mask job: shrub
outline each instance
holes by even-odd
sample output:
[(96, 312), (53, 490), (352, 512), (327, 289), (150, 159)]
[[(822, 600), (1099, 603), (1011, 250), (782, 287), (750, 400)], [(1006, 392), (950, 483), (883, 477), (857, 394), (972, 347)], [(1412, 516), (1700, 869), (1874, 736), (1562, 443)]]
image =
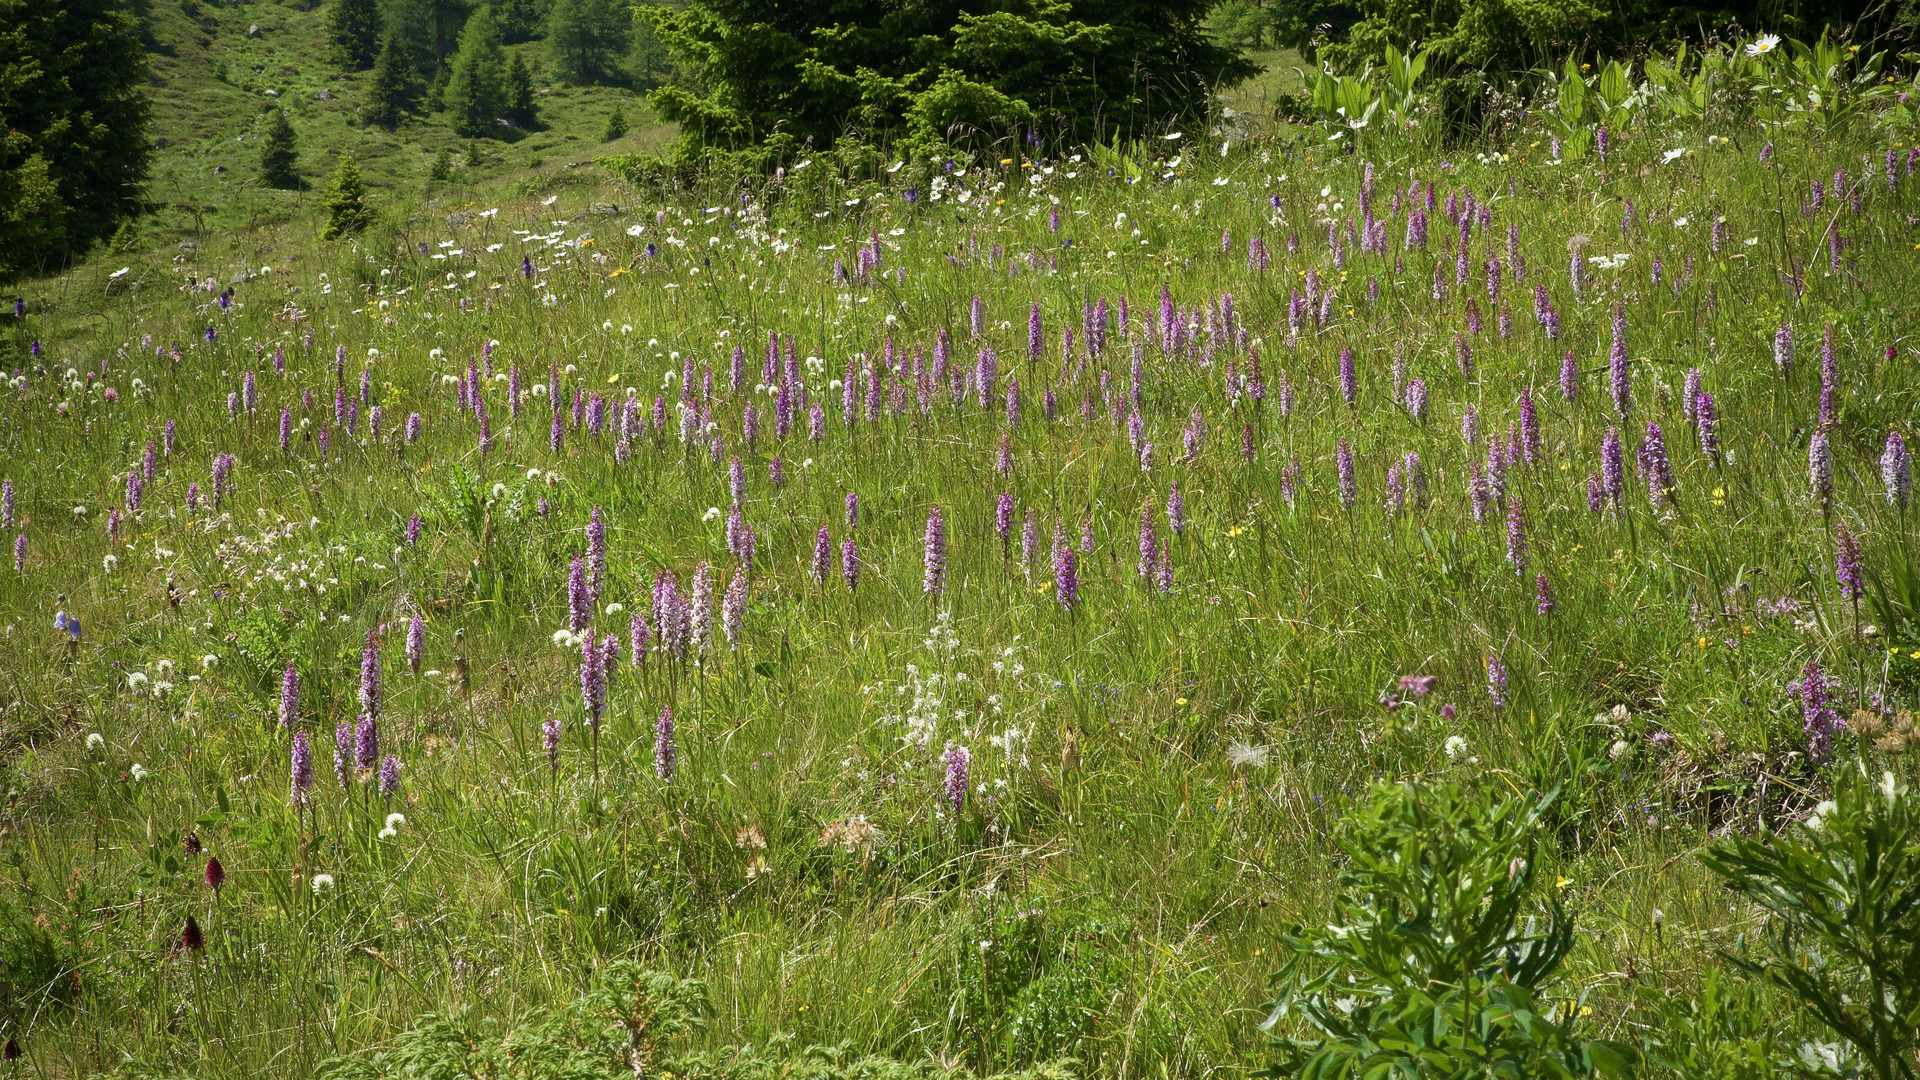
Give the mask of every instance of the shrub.
[[(1540, 912), (1532, 897), (1538, 834), (1553, 794), (1530, 803), (1514, 797), (1480, 798), (1457, 786), (1402, 783), (1377, 786), (1364, 808), (1344, 823), (1340, 846), (1349, 861), (1331, 919), (1324, 928), (1299, 926), (1282, 940), (1287, 963), (1273, 979), (1278, 991), (1265, 1025), (1279, 1053), (1273, 1075), (1316, 1077), (1396, 1075), (1571, 1077), (1624, 1074), (1632, 1062), (1627, 1049), (1577, 1035), (1576, 1002), (1541, 1000), (1573, 941), (1573, 923), (1556, 901)], [(1304, 1025), (1306, 1037), (1286, 1037), (1282, 1025)]]
[(1102, 6), (1054, 4), (976, 14), (951, 1), (906, 7), (874, 0), (835, 5), (830, 20), (813, 7), (695, 0), (684, 9), (637, 7), (673, 58), (677, 75), (650, 98), (663, 119), (682, 124), (682, 156), (695, 159), (710, 150), (756, 150), (764, 156), (808, 145), (823, 151), (851, 130), (876, 141), (901, 140), (923, 151), (991, 142), (1019, 129), (1035, 140), (1077, 143), (1139, 133), (1166, 119), (1203, 112), (1208, 92), (1254, 74), (1250, 63), (1206, 36), (1199, 20), (1209, 4), (1201, 0)]
[(1761, 954), (1727, 957), (1741, 971), (1785, 990), (1843, 1042), (1801, 1047), (1798, 1065), (1811, 1071), (1848, 1072), (1889, 1080), (1914, 1077), (1915, 1050), (1920, 1049), (1920, 803), (1889, 771), (1876, 783), (1861, 766), (1838, 771), (1833, 799), (1820, 804), (1806, 821), (1776, 837), (1733, 839), (1707, 851), (1701, 859), (1729, 888), (1768, 913)]
[(55, 4), (0, 0), (0, 113), (0, 244), (0, 282), (44, 269), (113, 235), (122, 221), (143, 211), (142, 189), (153, 147), (146, 130), (150, 108), (141, 87), (146, 77), (146, 58), (136, 33), (136, 21), (110, 0), (84, 0)]

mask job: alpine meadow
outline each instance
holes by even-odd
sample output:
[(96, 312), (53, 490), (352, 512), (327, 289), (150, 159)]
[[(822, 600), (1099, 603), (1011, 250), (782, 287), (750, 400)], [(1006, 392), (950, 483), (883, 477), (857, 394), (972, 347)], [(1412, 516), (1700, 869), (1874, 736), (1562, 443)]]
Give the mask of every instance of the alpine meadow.
[(1920, 391), (1920, 12), (1839, 2), (1680, 13), (1458, 1), (1420, 14), (1398, 0), (843, 0), (495, 0), (0, 0), (0, 750), (0, 1076), (340, 1080), (1062, 1080), (1920, 1077), (1920, 511), (1911, 506)]

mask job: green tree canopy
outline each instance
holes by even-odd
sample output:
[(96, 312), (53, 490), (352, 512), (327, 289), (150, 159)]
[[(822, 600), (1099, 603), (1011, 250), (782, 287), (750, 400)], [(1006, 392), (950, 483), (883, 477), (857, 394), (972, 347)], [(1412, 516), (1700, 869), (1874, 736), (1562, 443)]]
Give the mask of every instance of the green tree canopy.
[(145, 130), (150, 107), (140, 88), (146, 73), (145, 56), (130, 23), (115, 0), (64, 0), (58, 3), (0, 0), (0, 281), (41, 269), (112, 234), (123, 220), (139, 212), (151, 148)]
[(539, 122), (531, 71), (522, 53), (516, 50), (512, 56), (506, 77), (504, 89), (505, 114), (516, 126), (532, 130)]
[(547, 0), (498, 0), (494, 5), (495, 16), (500, 25), (504, 41), (508, 44), (521, 43), (538, 37), (544, 28), (549, 4)]
[(394, 130), (416, 106), (420, 89), (411, 58), (397, 32), (389, 32), (376, 65), (361, 113), (367, 122), (388, 130)]
[(657, 0), (642, 0), (632, 8), (633, 22), (628, 65), (632, 84), (638, 89), (651, 89), (661, 85), (672, 69), (671, 59), (655, 31), (651, 21), (641, 9), (658, 5)]
[(384, 25), (391, 31), (397, 31), (414, 59), (417, 71), (423, 74), (432, 73), (450, 61), (470, 10), (465, 0), (386, 0), (383, 15)]
[(381, 21), (377, 0), (333, 0), (328, 26), (328, 34), (335, 61), (349, 70), (363, 70), (373, 65), (379, 53)]
[(298, 190), (302, 183), (296, 168), (298, 153), (295, 132), (283, 109), (274, 109), (267, 119), (260, 159), (260, 171), (262, 182), (273, 188)]
[(547, 19), (547, 47), (550, 58), (564, 79), (575, 84), (588, 84), (609, 81), (620, 77), (619, 65), (627, 47), (632, 18), (627, 5), (618, 0), (554, 0)]
[(869, 138), (901, 140), (927, 150), (999, 137), (1017, 127), (1050, 141), (1073, 142), (1139, 133), (1168, 118), (1198, 113), (1210, 91), (1252, 75), (1252, 65), (1205, 34), (1201, 21), (1213, 0), (1018, 0), (992, 5), (950, 0), (905, 4), (883, 0), (853, 0), (801, 5), (772, 0), (691, 0), (685, 8), (638, 7), (676, 61), (676, 77), (651, 96), (657, 112), (682, 126), (682, 153), (696, 155), (711, 149), (774, 152), (808, 143), (824, 149), (850, 130)]
[(507, 66), (499, 30), (489, 8), (483, 8), (468, 19), (462, 31), (459, 50), (453, 60), (444, 99), (455, 133), (465, 138), (477, 138), (493, 134), (496, 120), (506, 112), (506, 84)]

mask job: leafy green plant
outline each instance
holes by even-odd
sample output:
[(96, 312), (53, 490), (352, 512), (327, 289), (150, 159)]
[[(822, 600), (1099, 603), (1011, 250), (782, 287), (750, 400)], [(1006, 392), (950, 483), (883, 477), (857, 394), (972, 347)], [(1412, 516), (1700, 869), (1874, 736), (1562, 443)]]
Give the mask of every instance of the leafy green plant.
[(1577, 1035), (1577, 1003), (1541, 1000), (1573, 941), (1573, 923), (1557, 902), (1538, 912), (1532, 894), (1541, 821), (1558, 792), (1533, 800), (1482, 797), (1453, 784), (1404, 783), (1377, 786), (1364, 807), (1344, 823), (1340, 847), (1350, 861), (1328, 926), (1295, 928), (1281, 943), (1289, 958), (1273, 980), (1277, 992), (1265, 1024), (1279, 1056), (1269, 1075), (1311, 1078), (1396, 1075), (1558, 1077), (1625, 1074), (1633, 1061), (1627, 1048)]
[(1784, 989), (1845, 1043), (1841, 1046), (1806, 1045), (1801, 1050), (1801, 1067), (1814, 1073), (1871, 1076), (1886, 1080), (1916, 1076), (1915, 1050), (1920, 1049), (1920, 802), (1890, 772), (1874, 782), (1862, 766), (1838, 771), (1833, 799), (1819, 804), (1811, 818), (1785, 833), (1765, 839), (1739, 837), (1707, 851), (1701, 860), (1733, 890), (1769, 914), (1761, 954), (1728, 957), (1739, 970)]
[(1333, 133), (1332, 138), (1350, 137), (1369, 125), (1381, 104), (1381, 97), (1372, 80), (1373, 67), (1369, 61), (1358, 75), (1338, 75), (1331, 66), (1325, 65), (1313, 72), (1297, 69), (1306, 87), (1306, 99)]
[(1124, 140), (1116, 136), (1108, 146), (1094, 141), (1085, 148), (1094, 165), (1114, 176), (1130, 180), (1144, 176), (1148, 151), (1144, 143), (1139, 140)]
[(1714, 87), (1726, 73), (1730, 53), (1720, 49), (1697, 51), (1691, 55), (1684, 40), (1678, 47), (1671, 62), (1658, 55), (1646, 57), (1643, 68), (1654, 104), (1675, 119), (1695, 119), (1705, 115), (1712, 100)]
[(1588, 100), (1597, 120), (1601, 125), (1617, 129), (1629, 123), (1635, 110), (1644, 103), (1642, 88), (1634, 83), (1631, 60), (1624, 65), (1618, 60), (1609, 60), (1588, 88)]
[(1811, 45), (1790, 37), (1776, 47), (1761, 39), (1767, 50), (1755, 56), (1757, 72), (1756, 99), (1760, 118), (1776, 123), (1803, 124), (1831, 130), (1847, 126), (1870, 110), (1877, 101), (1892, 96), (1895, 88), (1883, 80), (1886, 52), (1869, 53), (1863, 61), (1858, 58), (1860, 46), (1841, 44), (1824, 31)]
[(1386, 91), (1385, 98), (1388, 114), (1397, 126), (1404, 128), (1411, 122), (1413, 112), (1419, 101), (1417, 90), (1433, 51), (1431, 46), (1416, 53), (1410, 50), (1404, 53), (1392, 45), (1385, 48), (1386, 59), (1382, 71)]

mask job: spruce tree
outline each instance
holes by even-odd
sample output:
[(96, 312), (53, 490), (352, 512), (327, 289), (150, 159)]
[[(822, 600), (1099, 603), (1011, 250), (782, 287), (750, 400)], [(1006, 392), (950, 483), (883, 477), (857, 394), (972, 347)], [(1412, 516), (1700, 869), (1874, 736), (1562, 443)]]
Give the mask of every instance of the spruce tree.
[(143, 91), (147, 57), (120, 0), (0, 0), (0, 280), (50, 266), (114, 234), (122, 221), (143, 211), (142, 191), (153, 146), (146, 128), (150, 105)]
[(35, 153), (17, 168), (0, 174), (0, 232), (0, 281), (9, 281), (58, 262), (66, 240), (65, 221), (67, 210), (45, 157)]
[(500, 26), (504, 42), (509, 45), (526, 42), (539, 36), (544, 31), (547, 3), (543, 0), (496, 0), (493, 6), (496, 19)]
[(457, 44), (462, 25), (468, 16), (469, 0), (384, 0), (384, 22), (387, 28), (398, 31), (415, 58), (418, 72), (429, 72), (449, 62)]
[(643, 0), (634, 10), (628, 68), (637, 89), (651, 89), (659, 86), (672, 71), (672, 63), (666, 49), (653, 29), (651, 21), (642, 14), (641, 9), (657, 6), (657, 0)]
[(451, 179), (452, 172), (452, 161), (450, 152), (444, 147), (438, 152), (430, 171), (430, 180), (445, 182)]
[(522, 53), (516, 50), (513, 54), (507, 73), (505, 92), (505, 115), (518, 126), (525, 129), (532, 129), (539, 124), (531, 70)]
[(301, 185), (301, 179), (296, 169), (298, 154), (295, 132), (283, 109), (274, 109), (268, 117), (260, 158), (260, 174), (262, 182), (271, 188), (297, 190)]
[[(756, 0), (676, 0), (633, 7), (668, 49), (677, 69), (672, 81), (648, 94), (649, 111), (680, 126), (680, 155), (691, 161), (711, 150), (748, 150), (767, 161), (810, 143), (821, 151), (852, 130), (875, 144), (901, 140), (901, 151), (947, 154), (959, 144), (982, 149), (1000, 134), (1044, 116), (1045, 137), (1056, 147), (1139, 137), (1166, 122), (1200, 118), (1216, 92), (1258, 73), (1259, 67), (1213, 37), (1204, 20), (1218, 0), (1093, 0), (1020, 4), (920, 3), (868, 0), (827, 3), (779, 3)], [(1461, 10), (1479, 14), (1485, 5), (1469, 2)]]
[(373, 66), (380, 51), (380, 15), (377, 0), (332, 0), (333, 6), (328, 28), (329, 40), (335, 62), (348, 70), (363, 70)]
[(616, 102), (602, 135), (602, 142), (612, 142), (624, 136), (628, 129), (626, 118), (621, 103)]
[(344, 156), (333, 177), (327, 197), (328, 222), (322, 236), (323, 240), (336, 240), (357, 234), (372, 224), (374, 217), (372, 209), (365, 204), (365, 186), (352, 156)]
[(467, 139), (492, 135), (496, 120), (504, 111), (507, 67), (498, 29), (489, 9), (483, 8), (469, 19), (461, 35), (460, 47), (454, 58), (445, 93), (445, 102), (455, 133)]
[(625, 53), (633, 17), (626, 5), (613, 0), (555, 0), (547, 19), (549, 54), (564, 78), (577, 85), (604, 81), (617, 74), (618, 58)]
[(428, 86), (425, 97), (425, 106), (428, 111), (437, 113), (443, 111), (446, 107), (445, 97), (450, 78), (450, 69), (443, 64), (435, 69), (433, 77)]
[(418, 87), (411, 59), (405, 46), (397, 32), (389, 32), (373, 71), (372, 80), (362, 114), (367, 123), (393, 131), (415, 107)]

